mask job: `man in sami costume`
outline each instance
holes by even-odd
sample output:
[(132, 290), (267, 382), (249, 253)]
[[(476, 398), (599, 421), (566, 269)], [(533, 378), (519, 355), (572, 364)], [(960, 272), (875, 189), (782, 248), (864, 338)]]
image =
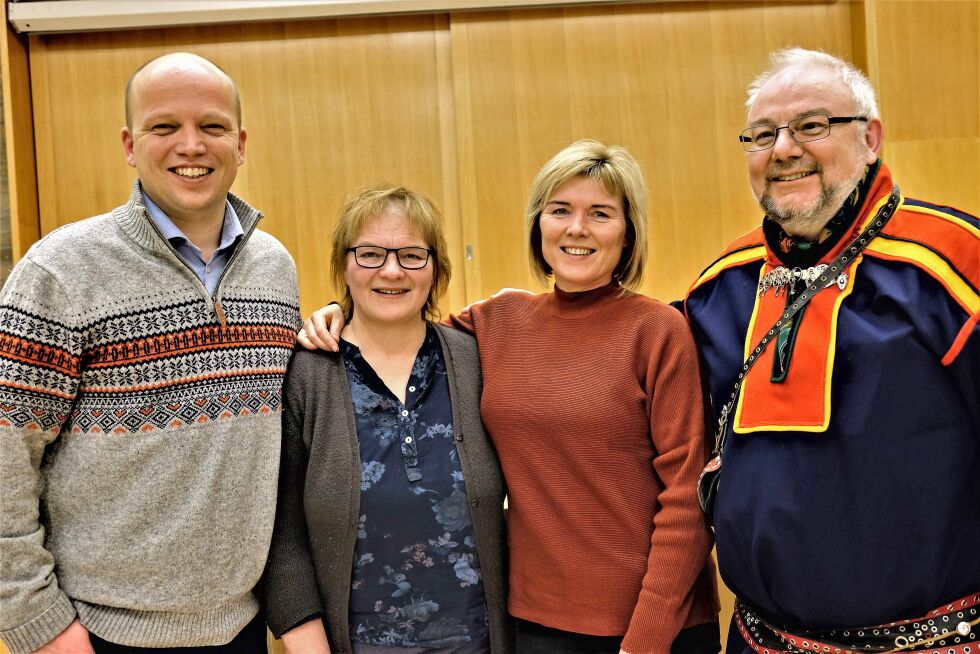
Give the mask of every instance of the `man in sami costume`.
[(252, 591), (264, 568), (273, 528), (281, 434), (281, 385), (299, 322), (295, 266), (282, 244), (256, 228), (262, 214), (228, 191), (244, 159), (246, 138), (237, 88), (228, 75), (203, 57), (180, 53), (154, 59), (135, 73), (126, 88), (126, 125), (121, 134), (126, 160), (139, 174), (128, 202), (108, 213), (62, 227), (36, 243), (14, 269), (0, 296), (0, 637), (13, 654), (31, 652), (83, 654), (151, 651), (172, 654), (195, 648), (238, 654), (265, 653), (265, 627)]
[[(715, 525), (720, 572), (738, 597), (727, 653), (897, 651), (966, 654), (980, 651), (980, 312), (980, 238), (977, 218), (952, 208), (903, 197), (879, 155), (884, 134), (873, 91), (866, 77), (846, 62), (820, 52), (790, 48), (773, 54), (771, 68), (752, 81), (748, 94), (748, 127), (742, 134), (752, 188), (766, 214), (761, 227), (734, 242), (695, 282), (683, 304), (704, 361), (715, 413), (722, 426), (720, 481), (709, 515)], [(756, 356), (732, 402), (736, 381), (750, 355)], [(806, 305), (804, 293), (811, 283), (820, 289)], [(754, 348), (767, 334), (770, 340), (759, 355)]]

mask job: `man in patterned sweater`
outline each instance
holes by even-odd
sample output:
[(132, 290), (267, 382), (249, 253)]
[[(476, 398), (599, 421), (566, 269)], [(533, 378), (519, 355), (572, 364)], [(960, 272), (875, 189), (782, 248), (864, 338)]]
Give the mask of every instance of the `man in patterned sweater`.
[(273, 524), (280, 439), (280, 391), (299, 320), (295, 267), (286, 250), (273, 238), (255, 228), (262, 214), (228, 192), (244, 159), (246, 137), (235, 83), (211, 62), (191, 54), (170, 54), (151, 61), (135, 73), (126, 88), (126, 120), (121, 136), (127, 160), (139, 174), (130, 201), (108, 213), (57, 229), (35, 245), (13, 271), (0, 298), (0, 636), (12, 652), (130, 652), (145, 648), (209, 647), (208, 651), (265, 652), (265, 631), (252, 590), (264, 567)]

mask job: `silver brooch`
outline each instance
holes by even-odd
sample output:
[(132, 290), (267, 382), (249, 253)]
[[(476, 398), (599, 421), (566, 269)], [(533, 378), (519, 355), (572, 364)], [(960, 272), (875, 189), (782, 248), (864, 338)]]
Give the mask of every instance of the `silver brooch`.
[[(778, 266), (763, 276), (758, 285), (758, 296), (762, 296), (771, 288), (775, 289), (774, 293), (777, 297), (781, 293), (788, 293), (790, 289), (794, 289), (797, 283), (802, 282), (805, 288), (816, 282), (828, 268), (826, 264), (819, 265), (807, 268), (789, 268)], [(846, 288), (848, 277), (843, 272), (835, 278), (828, 279), (825, 287), (836, 283), (841, 292)]]

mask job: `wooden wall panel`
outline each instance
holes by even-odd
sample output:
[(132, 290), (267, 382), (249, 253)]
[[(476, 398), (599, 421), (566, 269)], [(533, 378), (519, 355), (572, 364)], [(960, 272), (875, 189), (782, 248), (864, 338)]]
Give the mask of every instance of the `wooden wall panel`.
[[(59, 225), (106, 210), (125, 201), (135, 172), (125, 164), (118, 134), (123, 122), (122, 90), (129, 75), (142, 62), (169, 51), (188, 50), (206, 56), (225, 68), (239, 82), (248, 134), (246, 160), (233, 189), (267, 214), (261, 227), (279, 237), (295, 257), (300, 272), (302, 308), (307, 313), (337, 295), (328, 282), (329, 237), (335, 215), (349, 191), (375, 181), (402, 183), (431, 195), (446, 212), (455, 265), (462, 270), (459, 217), (456, 211), (455, 150), (452, 142), (453, 120), (447, 17), (432, 15), (37, 37), (31, 42), (34, 67), (42, 225), (45, 233)], [(446, 306), (465, 304), (462, 274), (454, 281)]]
[(125, 164), (119, 131), (124, 124), (123, 88), (129, 75), (146, 57), (137, 49), (120, 42), (119, 35), (93, 34), (55, 38), (32, 36), (30, 42), (32, 86), (34, 101), (35, 138), (41, 231), (45, 234), (61, 225), (109, 210), (125, 201), (135, 175)]
[[(38, 144), (42, 232), (119, 203), (133, 175), (122, 161), (117, 133), (122, 121), (121, 86), (132, 69), (148, 57), (177, 48), (192, 49), (220, 61), (238, 80), (244, 93), (250, 152), (236, 189), (269, 214), (264, 227), (282, 236), (303, 270), (303, 308), (311, 308), (333, 293), (326, 283), (321, 251), (340, 200), (349, 189), (380, 177), (408, 183), (431, 193), (446, 210), (457, 273), (446, 307), (456, 308), (505, 286), (535, 287), (527, 271), (522, 235), (523, 204), (532, 175), (549, 156), (573, 139), (590, 136), (625, 145), (642, 160), (651, 192), (651, 263), (644, 291), (663, 298), (677, 297), (699, 270), (734, 235), (754, 226), (759, 216), (747, 187), (742, 154), (730, 139), (743, 122), (743, 88), (771, 49), (791, 42), (863, 59), (866, 53), (850, 50), (861, 34), (850, 29), (851, 4), (833, 3), (683, 3), (608, 7), (344, 20), (40, 37), (32, 39)], [(875, 10), (883, 17), (881, 42), (893, 44), (906, 32), (922, 42), (907, 50), (889, 45), (909, 63), (882, 69), (882, 109), (916, 106), (936, 139), (892, 131), (895, 124), (918, 123), (919, 114), (888, 121), (888, 152), (911, 193), (921, 186), (969, 209), (976, 207), (977, 186), (956, 181), (977, 166), (976, 68), (971, 91), (968, 75), (927, 75), (933, 69), (962, 70), (976, 54), (976, 2), (883, 4)], [(963, 97), (938, 109), (935, 101), (910, 103), (901, 71), (921, 70), (931, 98)], [(916, 11), (929, 13), (934, 30), (924, 31)], [(905, 171), (903, 162), (921, 158), (932, 164)], [(463, 263), (463, 244), (470, 244), (474, 259)]]
[[(455, 268), (462, 269), (462, 251), (455, 202), (454, 152), (444, 133), (453, 126), (448, 73), (435, 64), (448, 58), (448, 30), (444, 18), (428, 16), (269, 25), (243, 54), (250, 61), (240, 76), (243, 96), (249, 99), (251, 161), (241, 183), (242, 193), (271, 216), (266, 228), (281, 237), (296, 257), (301, 276), (303, 306), (308, 311), (337, 296), (328, 281), (327, 257), (334, 217), (348, 192), (367, 183), (384, 180), (407, 185), (430, 194), (446, 213)], [(461, 273), (453, 284), (449, 300), (459, 305), (465, 301)]]
[(980, 216), (980, 3), (975, 0), (942, 0), (931, 2), (868, 2), (869, 45), (877, 62), (872, 73), (878, 92), (880, 108), (885, 127), (884, 155), (904, 193), (910, 196), (953, 206)]
[[(29, 73), (29, 61), (28, 40), (26, 36), (17, 34), (6, 20), (8, 3), (3, 3), (0, 12), (4, 25), (0, 32), (0, 59), (2, 70), (3, 116), (4, 146), (6, 158), (6, 186), (9, 211), (9, 223), (7, 227), (10, 241), (5, 247), (9, 260), (5, 261), (5, 265), (20, 258), (40, 236), (35, 154), (33, 138), (34, 132), (31, 91)], [(9, 269), (0, 272), (0, 283), (4, 280)]]
[(627, 147), (642, 163), (651, 195), (650, 263), (643, 291), (666, 300), (679, 297), (697, 274), (729, 240), (759, 223), (759, 212), (748, 188), (743, 153), (735, 138), (744, 124), (743, 91), (752, 74), (764, 66), (769, 50), (791, 42), (850, 55), (850, 10), (846, 4), (679, 3), (452, 15), (451, 26), (457, 102), (460, 161), (460, 192), (465, 242), (473, 247), (474, 259), (467, 263), (467, 288), (473, 300), (509, 286), (537, 288), (528, 271), (523, 240), (523, 208), (530, 182), (541, 165), (564, 145), (586, 136)]

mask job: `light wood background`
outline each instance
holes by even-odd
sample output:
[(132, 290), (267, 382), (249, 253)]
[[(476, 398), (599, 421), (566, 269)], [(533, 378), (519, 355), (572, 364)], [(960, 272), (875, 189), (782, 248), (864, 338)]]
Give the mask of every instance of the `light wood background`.
[[(430, 194), (444, 210), (455, 272), (443, 309), (450, 312), (506, 286), (539, 289), (528, 272), (523, 239), (523, 207), (533, 174), (560, 147), (587, 136), (629, 148), (644, 166), (651, 195), (650, 263), (642, 291), (665, 300), (677, 298), (728, 241), (757, 225), (761, 215), (749, 191), (743, 153), (735, 139), (744, 122), (744, 88), (772, 50), (789, 44), (818, 48), (849, 58), (867, 71), (878, 88), (886, 136), (884, 155), (905, 193), (980, 213), (980, 2), (976, 0), (913, 2), (875, 0), (827, 2), (686, 2), (363, 18), (31, 37), (21, 59), (15, 42), (4, 79), (12, 78), (12, 107), (33, 106), (31, 116), (14, 116), (14, 124), (32, 123), (34, 150), (20, 137), (10, 167), (18, 176), (19, 199), (12, 200), (16, 234), (44, 234), (63, 224), (107, 210), (125, 201), (135, 172), (124, 164), (119, 134), (123, 121), (122, 89), (131, 71), (151, 57), (175, 50), (191, 50), (217, 62), (237, 80), (243, 97), (249, 149), (234, 190), (267, 213), (261, 227), (280, 238), (298, 262), (304, 314), (335, 297), (325, 266), (333, 217), (348, 192), (371, 181), (396, 181)], [(25, 180), (36, 172), (36, 196), (24, 192)], [(14, 245), (15, 257), (31, 240), (23, 236)], [(726, 592), (723, 631), (732, 599)], [(23, 98), (29, 69), (30, 99)]]

